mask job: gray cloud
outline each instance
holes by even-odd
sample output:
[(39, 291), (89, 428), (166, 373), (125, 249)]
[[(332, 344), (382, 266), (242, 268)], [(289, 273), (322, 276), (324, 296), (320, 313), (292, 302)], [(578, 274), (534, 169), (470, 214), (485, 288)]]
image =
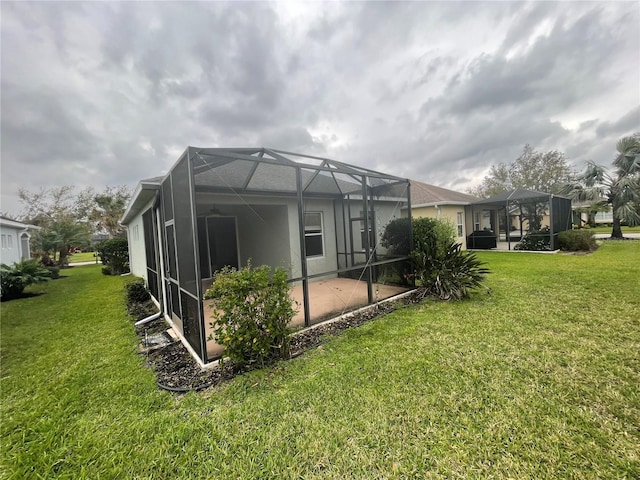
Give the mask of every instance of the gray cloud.
[(640, 128), (639, 6), (635, 3), (583, 2), (389, 2), (284, 4), (280, 3), (144, 3), (37, 3), (1, 2), (2, 65), (2, 210), (18, 211), (16, 189), (68, 184), (101, 188), (108, 184), (129, 184), (165, 172), (188, 145), (207, 146), (262, 145), (320, 155), (461, 190), (479, 181), (492, 163), (513, 161), (527, 142), (539, 149), (564, 150), (578, 168), (589, 158), (604, 163), (611, 160), (617, 138)]
[(632, 108), (624, 115), (617, 120), (601, 122), (596, 129), (596, 133), (601, 137), (606, 137), (612, 134), (622, 136), (632, 131), (640, 131), (640, 104), (634, 108)]

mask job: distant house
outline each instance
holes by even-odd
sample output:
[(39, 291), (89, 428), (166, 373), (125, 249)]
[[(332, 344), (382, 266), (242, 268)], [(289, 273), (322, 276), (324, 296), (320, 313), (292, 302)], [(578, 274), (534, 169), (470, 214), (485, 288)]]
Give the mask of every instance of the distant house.
[(409, 203), (409, 180), (328, 159), (264, 148), (207, 148), (189, 147), (165, 176), (140, 181), (120, 222), (127, 227), (131, 272), (144, 278), (164, 317), (196, 359), (205, 364), (220, 358), (221, 350), (211, 338), (210, 318), (211, 310), (202, 296), (222, 266), (242, 267), (249, 263), (284, 268), (288, 273), (292, 297), (298, 302), (299, 310), (292, 322), (293, 327), (308, 326), (412, 289), (408, 279), (400, 275), (409, 259), (408, 252), (388, 251), (379, 243), (387, 224), (399, 216)]
[(1, 244), (0, 263), (9, 265), (30, 258), (30, 244), (31, 234), (35, 231), (41, 228), (36, 226), (27, 224), (4, 217), (0, 217), (0, 234)]
[(412, 217), (417, 218), (425, 217), (444, 220), (452, 224), (456, 231), (456, 236), (457, 242), (461, 244), (463, 249), (467, 249), (465, 239), (467, 235), (473, 228), (471, 221), (471, 211), (469, 205), (479, 200), (477, 197), (464, 193), (436, 186), (413, 180), (411, 180), (411, 211)]

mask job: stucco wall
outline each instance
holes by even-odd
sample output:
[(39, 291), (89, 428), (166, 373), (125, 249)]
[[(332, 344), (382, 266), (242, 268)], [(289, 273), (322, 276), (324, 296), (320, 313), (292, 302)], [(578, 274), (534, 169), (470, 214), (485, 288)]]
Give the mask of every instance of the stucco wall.
[[(465, 209), (470, 208), (462, 205), (442, 205), (440, 206), (417, 207), (412, 209), (412, 216), (415, 218), (433, 218), (448, 221), (453, 227), (456, 232), (456, 241), (462, 245), (462, 250), (466, 249), (466, 237), (470, 232), (469, 230), (472, 222), (466, 221)], [(462, 214), (462, 235), (458, 236), (457, 227), (458, 223), (457, 216), (458, 212)]]
[[(297, 200), (293, 198), (245, 195), (241, 198), (231, 195), (207, 194), (202, 193), (197, 196), (197, 215), (215, 214), (233, 216), (237, 218), (239, 252), (241, 267), (251, 258), (254, 265), (264, 264), (282, 267), (288, 270), (291, 279), (301, 275), (299, 225)], [(308, 274), (312, 275), (337, 269), (333, 204), (332, 200), (316, 199), (305, 199), (305, 212), (321, 212), (323, 219), (323, 256), (307, 258)]]

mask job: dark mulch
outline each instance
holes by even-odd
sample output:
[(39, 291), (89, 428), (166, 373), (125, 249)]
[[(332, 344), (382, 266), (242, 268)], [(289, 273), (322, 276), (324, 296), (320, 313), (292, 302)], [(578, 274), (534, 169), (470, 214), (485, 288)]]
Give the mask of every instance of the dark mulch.
[[(148, 351), (141, 349), (146, 356), (148, 365), (154, 370), (159, 386), (168, 390), (179, 392), (185, 392), (191, 390), (199, 390), (216, 385), (244, 371), (235, 371), (232, 361), (225, 361), (223, 366), (217, 365), (203, 370), (193, 358), (179, 340), (168, 345)], [(404, 306), (419, 302), (423, 298), (423, 294), (417, 290), (408, 295), (395, 301), (381, 303), (343, 318), (322, 324), (293, 334), (291, 341), (291, 358), (297, 357), (306, 351), (319, 346), (329, 336), (337, 335), (350, 328), (356, 327)], [(167, 325), (161, 317), (136, 329), (143, 347), (145, 335), (157, 334), (167, 330)]]

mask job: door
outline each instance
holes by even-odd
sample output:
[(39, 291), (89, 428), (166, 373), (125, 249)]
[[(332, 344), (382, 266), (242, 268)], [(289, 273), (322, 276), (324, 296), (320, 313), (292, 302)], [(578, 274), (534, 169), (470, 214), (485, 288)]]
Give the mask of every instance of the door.
[[(208, 274), (209, 278), (213, 277), (214, 273), (226, 266), (239, 268), (237, 236), (236, 217), (229, 217), (215, 216), (204, 219), (199, 219), (199, 225), (204, 226), (204, 231), (200, 230), (201, 262), (203, 276)], [(206, 245), (206, 252), (202, 252), (202, 247)]]

